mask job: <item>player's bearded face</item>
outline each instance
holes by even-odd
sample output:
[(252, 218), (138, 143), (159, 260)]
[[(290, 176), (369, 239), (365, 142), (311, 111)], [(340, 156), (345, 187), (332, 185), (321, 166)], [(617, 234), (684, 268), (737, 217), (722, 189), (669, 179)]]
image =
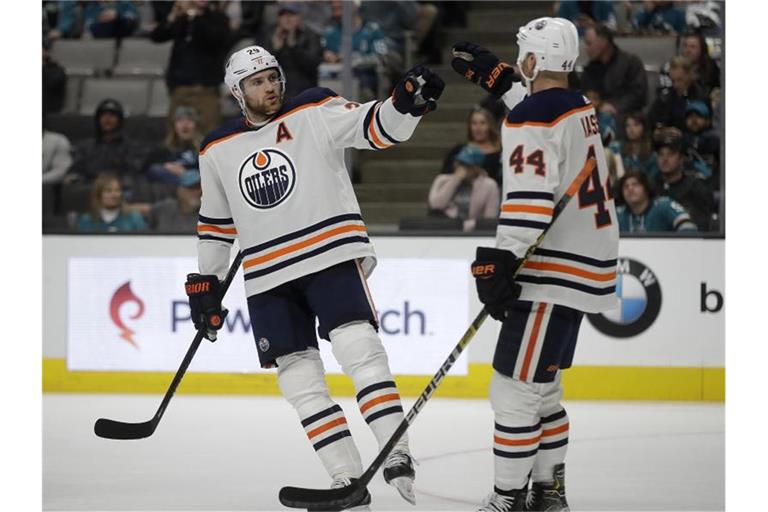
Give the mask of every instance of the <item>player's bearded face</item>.
[(242, 87), (244, 94), (245, 103), (250, 115), (255, 120), (262, 120), (273, 115), (281, 108), (283, 99), (281, 89), (281, 83), (279, 74), (277, 70), (272, 69), (263, 71), (255, 74), (243, 80)]

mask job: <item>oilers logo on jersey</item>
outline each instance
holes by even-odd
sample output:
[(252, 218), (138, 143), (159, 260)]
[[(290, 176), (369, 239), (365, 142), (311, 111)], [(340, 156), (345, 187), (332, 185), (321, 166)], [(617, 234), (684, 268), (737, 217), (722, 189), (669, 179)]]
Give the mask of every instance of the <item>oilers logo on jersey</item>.
[(277, 149), (267, 148), (258, 151), (249, 156), (241, 166), (239, 173), (239, 183), (241, 192), (246, 202), (251, 206), (258, 209), (266, 209), (275, 207), (287, 199), (293, 191), (296, 179), (296, 170), (293, 162), (287, 154)]

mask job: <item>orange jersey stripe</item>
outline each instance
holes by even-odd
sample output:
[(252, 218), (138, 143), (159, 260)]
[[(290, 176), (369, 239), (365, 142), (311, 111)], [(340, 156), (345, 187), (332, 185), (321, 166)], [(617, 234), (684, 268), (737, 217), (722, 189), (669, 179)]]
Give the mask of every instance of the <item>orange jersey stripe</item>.
[(378, 149), (385, 149), (393, 145), (382, 141), (378, 136), (375, 127), (375, 116), (379, 109), (381, 104), (379, 104), (371, 117), (368, 133), (372, 138), (375, 144), (381, 147)]
[(549, 271), (560, 272), (596, 281), (603, 282), (611, 281), (615, 279), (616, 275), (615, 271), (607, 273), (598, 273), (586, 271), (578, 268), (563, 264), (528, 261), (524, 264), (524, 268), (528, 269)]
[(242, 264), (245, 269), (272, 260), (281, 256), (295, 252), (339, 234), (356, 231), (365, 232), (366, 230), (365, 226), (355, 225), (346, 225), (325, 232), (308, 239), (263, 255), (259, 257), (251, 259)]
[(283, 119), (288, 116), (298, 112), (305, 109), (317, 106), (320, 106), (334, 99), (338, 98), (338, 96), (331, 96), (314, 103), (310, 103), (294, 108), (269, 122), (274, 122)]
[(540, 206), (524, 205), (502, 205), (501, 211), (505, 213), (529, 213), (553, 216), (553, 208), (549, 207)]
[(222, 228), (218, 226), (206, 224), (200, 224), (197, 229), (200, 232), (204, 232), (206, 231), (219, 233), (236, 235), (237, 233), (236, 228)]
[(523, 368), (521, 369), (520, 380), (525, 381), (527, 378), (529, 369), (542, 321), (546, 308), (546, 303), (540, 303), (535, 318), (534, 323), (530, 337), (524, 360)]
[(585, 163), (577, 176), (571, 184), (567, 190), (565, 195), (569, 197), (573, 197), (586, 179), (586, 176), (592, 173), (596, 164), (596, 158), (590, 157)]
[(310, 440), (320, 434), (340, 425), (347, 424), (346, 418), (342, 417), (328, 422), (312, 430), (307, 433), (308, 437)]
[[(295, 108), (270, 121), (270, 123), (277, 121), (307, 108), (309, 108), (322, 105), (338, 97), (339, 96), (331, 96), (320, 101), (303, 105)], [(238, 132), (216, 140), (208, 144), (199, 154), (199, 156), (203, 156), (210, 148), (219, 143), (223, 142), (236, 136), (248, 132), (244, 131), (245, 132)]]
[(361, 413), (364, 413), (371, 408), (378, 404), (390, 401), (399, 400), (400, 398), (399, 393), (392, 393), (384, 395), (375, 398), (370, 400), (364, 404), (360, 406)]
[(509, 446), (525, 446), (534, 444), (538, 443), (541, 439), (541, 434), (533, 438), (523, 439), (506, 439), (498, 436), (494, 436), (494, 442), (502, 445)]
[(548, 123), (542, 122), (536, 122), (532, 121), (519, 123), (510, 123), (506, 118), (504, 121), (504, 125), (508, 127), (520, 127), (524, 126), (543, 127), (551, 127), (557, 124), (566, 118), (570, 116), (584, 112), (593, 109), (593, 105), (589, 104), (584, 106), (573, 109), (562, 114), (552, 121)]
[(553, 436), (561, 433), (566, 432), (569, 430), (569, 423), (566, 423), (562, 425), (551, 429), (547, 429), (543, 430), (542, 435), (545, 436)]

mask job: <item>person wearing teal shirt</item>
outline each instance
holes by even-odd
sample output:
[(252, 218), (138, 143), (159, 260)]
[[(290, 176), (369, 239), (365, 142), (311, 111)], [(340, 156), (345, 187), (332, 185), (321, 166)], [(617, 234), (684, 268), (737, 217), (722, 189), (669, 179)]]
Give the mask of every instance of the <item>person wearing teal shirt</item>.
[(655, 198), (647, 176), (639, 171), (628, 171), (619, 181), (619, 188), (624, 204), (616, 208), (620, 232), (624, 233), (651, 232), (670, 232), (674, 231), (683, 232), (694, 232), (698, 230), (692, 221), (688, 212), (678, 203), (668, 197)]
[(106, 173), (98, 175), (93, 185), (90, 208), (89, 212), (81, 214), (75, 223), (75, 230), (85, 232), (121, 232), (144, 231), (148, 230), (148, 226), (141, 214), (136, 211), (131, 211), (124, 209), (122, 189), (119, 178), (115, 175)]

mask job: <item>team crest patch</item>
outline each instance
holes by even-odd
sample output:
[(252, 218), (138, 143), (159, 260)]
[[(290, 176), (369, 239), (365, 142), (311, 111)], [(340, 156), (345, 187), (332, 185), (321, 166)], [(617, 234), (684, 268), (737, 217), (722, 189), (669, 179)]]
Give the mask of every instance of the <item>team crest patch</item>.
[(547, 22), (546, 20), (541, 20), (537, 22), (534, 27), (537, 30), (541, 30), (546, 26)]
[(263, 352), (267, 352), (268, 351), (270, 347), (270, 343), (268, 339), (264, 337), (263, 337), (259, 339), (258, 344), (259, 349)]
[(267, 209), (277, 206), (290, 196), (294, 188), (296, 177), (296, 173), (294, 163), (286, 153), (274, 148), (266, 148), (258, 151), (248, 157), (242, 165), (239, 172), (239, 184), (242, 195), (249, 205), (258, 209)]

